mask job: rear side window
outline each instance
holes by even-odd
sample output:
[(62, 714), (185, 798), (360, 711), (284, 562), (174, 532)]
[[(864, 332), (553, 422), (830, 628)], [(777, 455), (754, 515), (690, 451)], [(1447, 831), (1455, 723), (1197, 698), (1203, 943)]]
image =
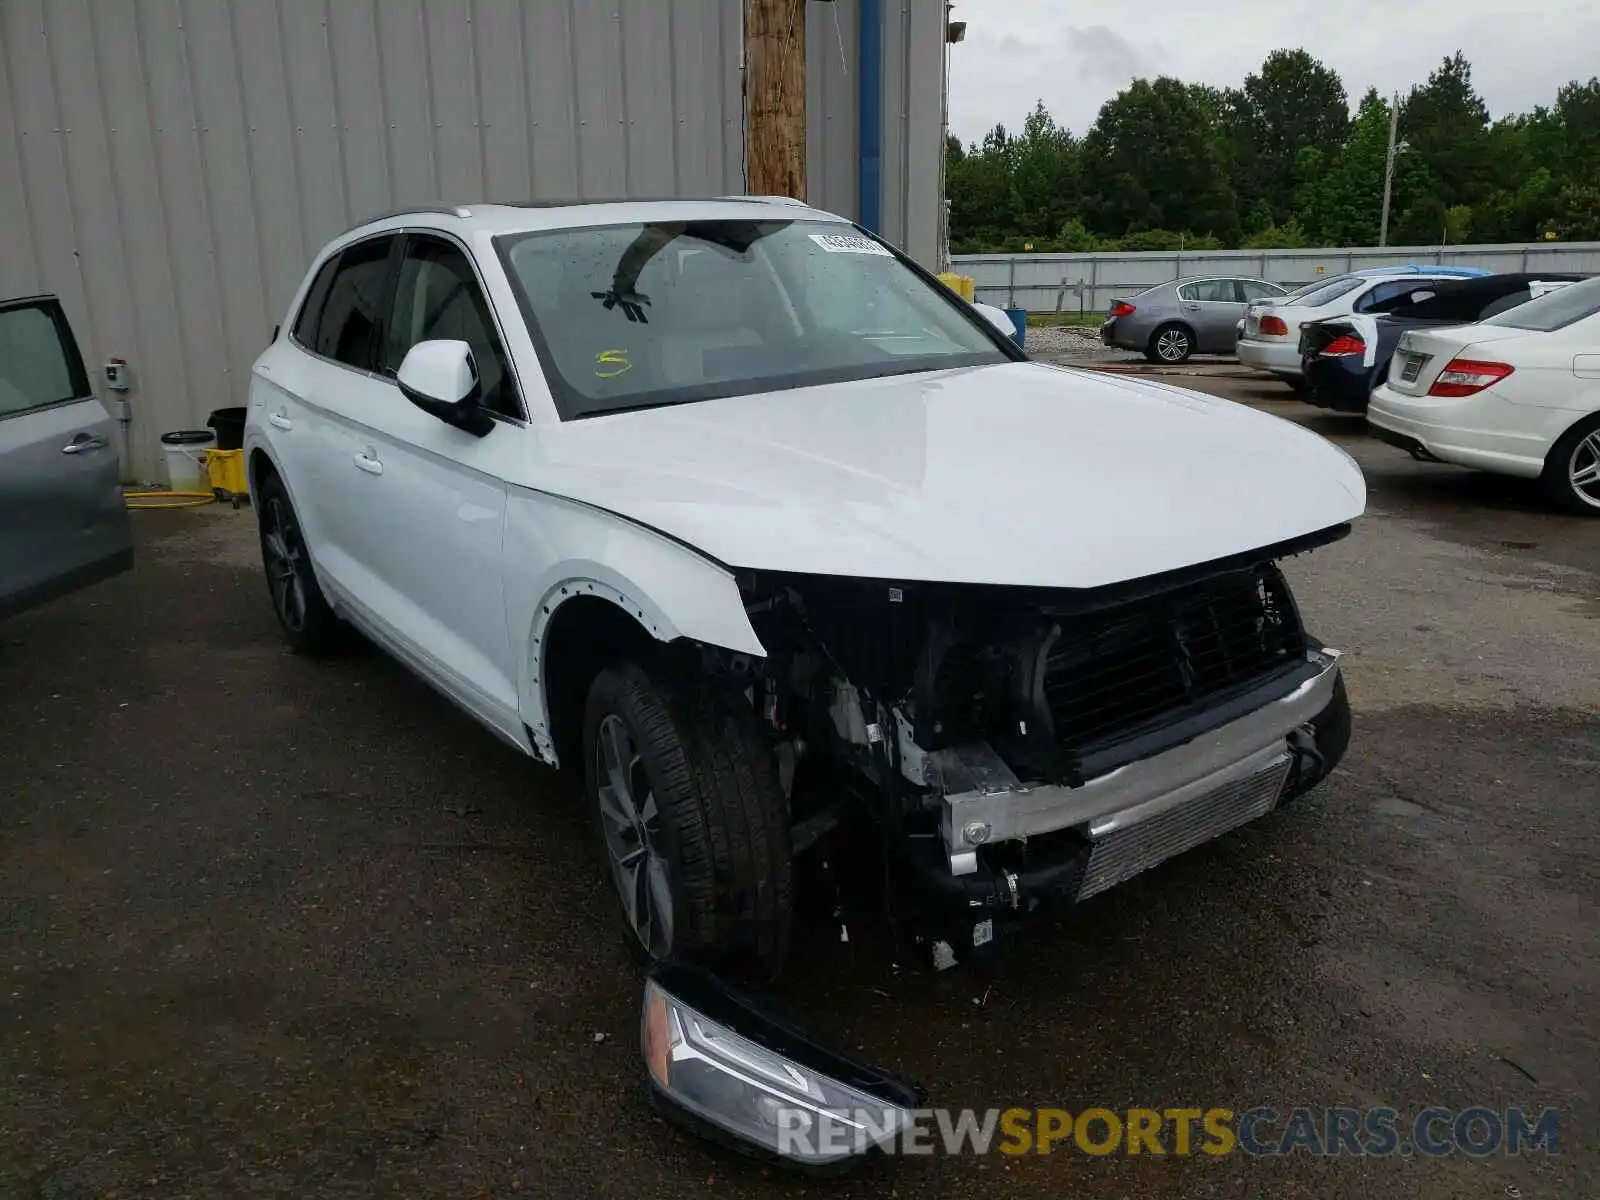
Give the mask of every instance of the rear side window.
[(1542, 332), (1554, 331), (1600, 312), (1600, 276), (1566, 286), (1533, 299), (1510, 310), (1489, 318), (1483, 323)]
[(339, 262), (339, 255), (334, 255), (319, 269), (293, 327), (293, 337), (304, 346), (311, 347), (315, 344), (317, 324), (326, 302), (327, 295)]
[(1184, 300), (1195, 302), (1212, 302), (1231, 303), (1236, 302), (1237, 295), (1234, 281), (1230, 279), (1200, 280), (1184, 285), (1179, 291)]
[(48, 299), (0, 309), (0, 418), (91, 395), (76, 346), (56, 300)]
[(1428, 287), (1427, 280), (1410, 279), (1387, 281), (1376, 285), (1356, 301), (1355, 307), (1357, 311), (1368, 312), (1388, 302), (1417, 293), (1425, 297), (1434, 291)]
[(1320, 287), (1309, 290), (1305, 289), (1291, 297), (1296, 305), (1315, 307), (1329, 303), (1367, 282), (1364, 278), (1357, 276), (1348, 276), (1329, 281)]
[(313, 337), (301, 339), (305, 345), (320, 355), (362, 370), (373, 370), (376, 338), (380, 327), (389, 275), (389, 261), (396, 238), (385, 236), (356, 244), (344, 250), (337, 260), (337, 266), (318, 315)]
[(1271, 298), (1276, 298), (1284, 295), (1284, 289), (1264, 281), (1248, 279), (1237, 280), (1243, 301), (1248, 302)]

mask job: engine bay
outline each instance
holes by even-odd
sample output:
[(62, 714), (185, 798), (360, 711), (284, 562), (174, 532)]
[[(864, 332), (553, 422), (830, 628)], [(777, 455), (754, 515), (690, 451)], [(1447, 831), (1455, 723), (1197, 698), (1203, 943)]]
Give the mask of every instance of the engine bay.
[[(1132, 820), (1118, 806), (1144, 819), (1188, 796), (1238, 795), (1238, 804), (1192, 832), (1196, 840), (1248, 818), (1319, 779), (1333, 765), (1319, 748), (1314, 717), (1331, 704), (1338, 681), (1336, 657), (1307, 634), (1278, 559), (1343, 535), (1336, 529), (1316, 539), (1150, 579), (1089, 591), (877, 580), (751, 572), (738, 576), (748, 614), (769, 656), (748, 668), (747, 692), (772, 740), (799, 854), (854, 818), (875, 826), (899, 871), (924, 894), (963, 914), (1030, 908), (1049, 898), (1081, 899), (1102, 886), (1090, 872), (1096, 837)], [(1113, 881), (1185, 845), (1191, 831), (1169, 829)]]

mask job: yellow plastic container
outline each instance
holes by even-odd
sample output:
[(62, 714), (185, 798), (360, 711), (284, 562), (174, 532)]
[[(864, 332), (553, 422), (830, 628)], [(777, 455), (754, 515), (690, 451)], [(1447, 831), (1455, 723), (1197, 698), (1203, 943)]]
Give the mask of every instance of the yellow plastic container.
[(975, 278), (951, 273), (942, 273), (937, 277), (948, 287), (970, 303), (975, 302)]
[(208, 449), (206, 453), (206, 466), (211, 489), (225, 493), (236, 501), (248, 495), (248, 480), (243, 451)]

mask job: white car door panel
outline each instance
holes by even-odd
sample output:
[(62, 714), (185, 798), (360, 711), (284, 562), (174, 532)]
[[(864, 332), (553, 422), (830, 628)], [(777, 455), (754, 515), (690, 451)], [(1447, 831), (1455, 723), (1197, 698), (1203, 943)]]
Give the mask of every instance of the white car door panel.
[(344, 582), (345, 605), (413, 666), (491, 727), (521, 746), (528, 744), (518, 713), (518, 651), (508, 638), (501, 562), (508, 477), (515, 477), (532, 434), (520, 420), (502, 420), (483, 438), (441, 422), (407, 401), (392, 377), (412, 345), (425, 340), (454, 337), (471, 344), (486, 407), (493, 413), (520, 412), (515, 389), (474, 271), (462, 248), (446, 240), (408, 234), (391, 262), (393, 276), (373, 341), (370, 365), (379, 373), (347, 372), (349, 382), (318, 397), (318, 485), (329, 509), (330, 553)]
[(453, 428), (411, 406), (392, 383), (373, 381), (372, 394), (330, 418), (328, 467), (343, 480), (332, 493), (344, 500), (342, 563), (350, 579), (350, 601), (406, 649), (419, 667), (472, 711), (497, 728), (518, 732), (515, 659), (507, 635), (501, 555), (507, 492), (495, 460), (514, 452), (526, 430), (508, 423), (500, 425), (484, 440)]

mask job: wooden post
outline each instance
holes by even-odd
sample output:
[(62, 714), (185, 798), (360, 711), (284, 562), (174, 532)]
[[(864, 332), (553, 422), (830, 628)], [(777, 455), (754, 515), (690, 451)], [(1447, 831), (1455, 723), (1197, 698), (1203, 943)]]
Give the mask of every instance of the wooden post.
[(747, 190), (752, 194), (785, 196), (806, 200), (806, 0), (746, 0)]

